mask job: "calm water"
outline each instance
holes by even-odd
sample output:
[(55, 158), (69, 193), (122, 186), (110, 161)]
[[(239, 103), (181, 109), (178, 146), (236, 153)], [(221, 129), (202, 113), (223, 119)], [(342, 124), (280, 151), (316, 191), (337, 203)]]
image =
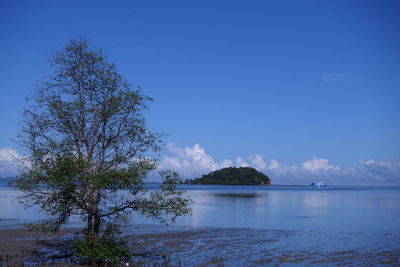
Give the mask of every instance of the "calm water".
[[(192, 206), (193, 211), (191, 216), (179, 218), (175, 224), (180, 225), (206, 227), (225, 227), (306, 230), (333, 231), (381, 231), (400, 232), (400, 187), (337, 187), (313, 188), (306, 186), (204, 186), (197, 185), (193, 186), (181, 185), (179, 189), (185, 189), (194, 202)], [(26, 210), (16, 203), (15, 198), (19, 193), (9, 188), (0, 188), (0, 228), (20, 222), (36, 220), (40, 218), (38, 210), (34, 208)], [(132, 222), (154, 224), (153, 221), (139, 217), (135, 217)]]

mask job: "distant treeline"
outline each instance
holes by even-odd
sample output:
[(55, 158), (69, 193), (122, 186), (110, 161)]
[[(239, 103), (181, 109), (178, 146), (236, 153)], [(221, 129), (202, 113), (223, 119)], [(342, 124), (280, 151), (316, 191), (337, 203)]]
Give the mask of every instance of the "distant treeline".
[(240, 168), (232, 167), (228, 167), (230, 168), (225, 168), (215, 171), (196, 179), (191, 180), (187, 179), (184, 183), (191, 184), (216, 185), (268, 185), (272, 183), (269, 177), (253, 168), (249, 167), (238, 167)]
[(10, 186), (10, 182), (16, 179), (16, 177), (0, 177), (0, 186), (6, 186), (6, 187)]

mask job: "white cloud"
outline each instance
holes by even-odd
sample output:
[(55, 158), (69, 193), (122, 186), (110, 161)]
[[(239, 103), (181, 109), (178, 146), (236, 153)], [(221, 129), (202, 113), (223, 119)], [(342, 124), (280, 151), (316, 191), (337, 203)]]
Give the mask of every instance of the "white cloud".
[(313, 159), (303, 162), (301, 166), (304, 169), (307, 171), (313, 172), (313, 173), (321, 171), (336, 171), (340, 170), (340, 167), (332, 165), (330, 165), (327, 159), (320, 158), (314, 157)]
[(168, 168), (173, 169), (179, 172), (183, 178), (195, 178), (202, 174), (203, 174), (223, 168), (233, 166), (233, 162), (230, 160), (224, 160), (220, 162), (215, 162), (213, 158), (205, 152), (205, 150), (198, 144), (196, 144), (192, 147), (188, 147), (182, 148), (175, 145), (171, 143), (166, 145), (166, 149), (167, 155), (163, 157), (160, 163), (160, 169), (164, 169)]
[(174, 144), (168, 144), (166, 147), (166, 155), (160, 160), (160, 168), (170, 168), (179, 172), (183, 178), (196, 178), (215, 170), (227, 167), (253, 167), (269, 176), (274, 184), (309, 184), (316, 181), (322, 180), (331, 185), (369, 185), (400, 184), (400, 160), (379, 162), (372, 160), (360, 161), (358, 165), (353, 167), (344, 169), (331, 163), (327, 159), (315, 157), (305, 161), (297, 165), (287, 165), (272, 159), (268, 165), (261, 154), (253, 154), (247, 157), (236, 157), (234, 161), (227, 159), (217, 162), (199, 144), (189, 147), (182, 148)]
[(367, 177), (372, 177), (380, 181), (390, 181), (394, 179), (400, 179), (400, 160), (386, 161), (382, 161), (378, 162), (374, 160), (368, 160), (364, 161), (360, 161), (361, 167), (359, 167), (358, 172)]
[(296, 168), (293, 166), (284, 166), (276, 160), (271, 160), (269, 165), (267, 168), (268, 172), (270, 172), (274, 174), (274, 175), (281, 176), (287, 174), (289, 170), (294, 169)]
[(240, 167), (249, 167), (249, 165), (243, 158), (239, 157), (237, 157), (235, 161), (236, 165), (235, 163), (235, 166)]
[[(356, 185), (400, 185), (400, 160), (386, 161), (367, 160), (361, 161), (355, 166), (348, 168), (342, 168), (329, 162), (328, 159), (315, 157), (296, 165), (286, 165), (273, 159), (266, 162), (261, 154), (253, 154), (246, 157), (236, 157), (235, 160), (226, 159), (216, 162), (198, 143), (190, 147), (180, 147), (174, 144), (166, 144), (166, 153), (159, 163), (160, 169), (172, 169), (178, 171), (182, 178), (196, 178), (215, 170), (227, 167), (253, 167), (269, 176), (274, 184), (308, 184), (312, 182), (322, 180), (331, 185), (343, 185), (347, 184)], [(9, 148), (0, 148), (0, 177), (12, 176), (18, 174), (17, 167), (23, 158), (15, 149)]]
[(22, 158), (20, 154), (14, 149), (10, 148), (0, 148), (0, 177), (14, 176), (18, 173), (17, 168), (18, 163), (21, 158)]
[(256, 169), (259, 171), (267, 169), (267, 166), (262, 155), (256, 154), (254, 155), (252, 155), (249, 157), (251, 161), (251, 165)]
[(11, 148), (1, 148), (0, 151), (0, 161), (6, 161), (11, 162), (15, 160), (18, 160), (20, 157), (19, 153), (15, 150)]

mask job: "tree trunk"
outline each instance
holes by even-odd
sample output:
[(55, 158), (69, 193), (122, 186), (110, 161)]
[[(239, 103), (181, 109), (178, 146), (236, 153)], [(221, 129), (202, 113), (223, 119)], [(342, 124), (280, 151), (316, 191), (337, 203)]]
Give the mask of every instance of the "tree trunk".
[(91, 212), (88, 213), (87, 224), (87, 236), (89, 240), (93, 240), (93, 217), (91, 213)]
[(93, 217), (94, 217), (93, 234), (94, 241), (96, 242), (96, 243), (100, 241), (100, 234), (99, 236), (100, 230), (100, 217), (98, 211), (96, 210)]
[(97, 205), (94, 199), (94, 191), (92, 187), (94, 186), (90, 185), (88, 191), (88, 202), (87, 206), (88, 210), (87, 235), (88, 240), (97, 243), (99, 240), (99, 228), (98, 223), (96, 219), (96, 213), (98, 217), (98, 212)]

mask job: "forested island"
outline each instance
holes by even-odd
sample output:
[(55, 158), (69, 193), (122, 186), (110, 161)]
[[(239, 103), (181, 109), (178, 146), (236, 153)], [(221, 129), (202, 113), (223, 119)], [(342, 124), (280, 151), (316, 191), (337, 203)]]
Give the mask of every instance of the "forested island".
[(232, 167), (228, 167), (230, 168), (225, 168), (215, 171), (196, 179), (191, 180), (187, 180), (187, 183), (193, 184), (214, 185), (270, 185), (271, 181), (269, 177), (253, 168), (249, 167), (238, 167), (240, 168)]

